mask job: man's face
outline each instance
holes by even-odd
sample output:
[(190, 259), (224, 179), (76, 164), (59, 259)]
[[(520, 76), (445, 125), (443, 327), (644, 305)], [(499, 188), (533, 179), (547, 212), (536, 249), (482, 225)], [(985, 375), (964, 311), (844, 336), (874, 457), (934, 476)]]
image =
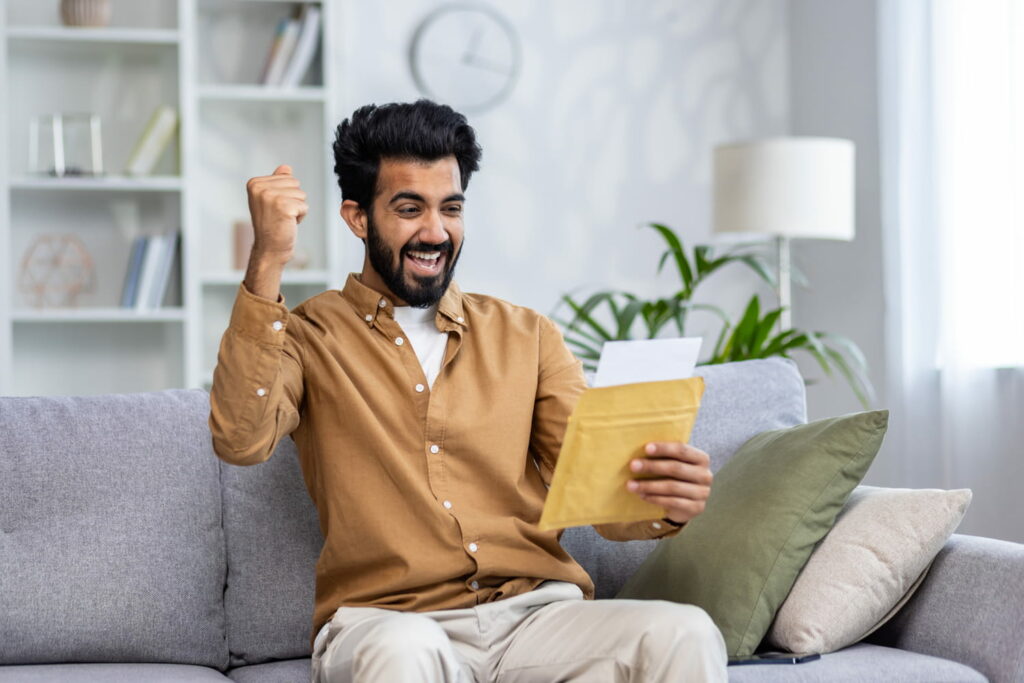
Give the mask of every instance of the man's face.
[(369, 261), (384, 285), (401, 301), (411, 306), (426, 307), (435, 304), (443, 295), (450, 283), (463, 241), (463, 208), (464, 202), (458, 165), (454, 155), (430, 163), (381, 159), (378, 178), (378, 191), (371, 211), (367, 212), (366, 248)]

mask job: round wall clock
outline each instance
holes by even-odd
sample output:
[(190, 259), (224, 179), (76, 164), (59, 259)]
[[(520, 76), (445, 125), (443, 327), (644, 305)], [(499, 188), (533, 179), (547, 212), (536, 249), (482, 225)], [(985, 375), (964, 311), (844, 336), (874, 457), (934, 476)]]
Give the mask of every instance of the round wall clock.
[(483, 4), (453, 3), (443, 5), (429, 13), (417, 26), (409, 45), (409, 62), (413, 77), (420, 92), (431, 99), (445, 103), (460, 111), (482, 111), (499, 103), (509, 94), (517, 79), (520, 67), (521, 51), (518, 35), (510, 22), (495, 10)]

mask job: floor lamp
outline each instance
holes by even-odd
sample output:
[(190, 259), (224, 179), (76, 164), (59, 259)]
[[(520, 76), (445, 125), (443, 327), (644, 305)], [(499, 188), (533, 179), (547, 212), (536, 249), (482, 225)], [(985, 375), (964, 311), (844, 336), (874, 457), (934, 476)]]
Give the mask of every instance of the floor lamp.
[(715, 233), (749, 233), (772, 236), (776, 242), (778, 273), (777, 293), (780, 306), (784, 308), (779, 320), (779, 331), (791, 328), (791, 290), (790, 239), (809, 238), (852, 240), (854, 235), (854, 143), (845, 139), (810, 137), (780, 137), (716, 146), (713, 157), (714, 213), (713, 224)]

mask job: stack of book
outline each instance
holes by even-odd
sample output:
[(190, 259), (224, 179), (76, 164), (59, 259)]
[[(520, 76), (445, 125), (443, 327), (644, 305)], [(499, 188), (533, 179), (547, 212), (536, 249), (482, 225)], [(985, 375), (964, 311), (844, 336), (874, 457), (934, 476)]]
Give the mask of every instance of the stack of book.
[(318, 42), (321, 11), (319, 6), (309, 3), (304, 3), (296, 7), (292, 15), (280, 21), (267, 59), (261, 77), (261, 84), (294, 87), (300, 84), (313, 59)]
[(163, 302), (176, 265), (176, 257), (180, 251), (180, 230), (167, 233), (135, 237), (122, 290), (121, 307), (139, 310), (159, 308)]

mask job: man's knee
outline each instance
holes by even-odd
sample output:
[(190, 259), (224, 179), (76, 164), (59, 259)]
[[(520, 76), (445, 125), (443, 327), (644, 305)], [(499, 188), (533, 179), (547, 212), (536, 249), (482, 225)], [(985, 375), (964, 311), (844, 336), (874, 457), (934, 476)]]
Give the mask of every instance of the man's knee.
[[(677, 603), (661, 600), (652, 600), (648, 608), (650, 616), (645, 625), (649, 643), (657, 644), (670, 649), (682, 642), (694, 644), (704, 648), (724, 648), (724, 639), (719, 629), (709, 614), (702, 608), (696, 605)], [(654, 636), (652, 641), (649, 636)]]

